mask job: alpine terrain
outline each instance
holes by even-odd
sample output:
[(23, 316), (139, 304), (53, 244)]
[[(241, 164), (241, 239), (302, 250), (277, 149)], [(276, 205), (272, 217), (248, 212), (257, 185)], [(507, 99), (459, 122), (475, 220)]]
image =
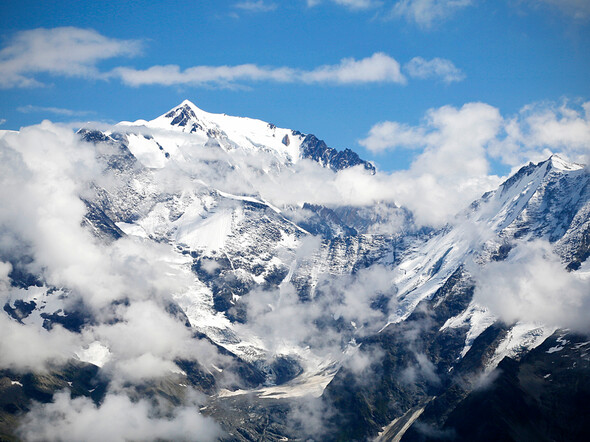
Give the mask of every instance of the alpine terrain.
[(75, 132), (50, 123), (0, 133), (2, 212), (0, 219), (0, 289), (3, 310), (0, 325), (0, 440), (105, 440), (141, 440), (306, 441), (540, 440), (555, 441), (590, 440), (590, 171), (555, 154), (538, 164), (526, 164), (496, 188), (481, 196), (442, 227), (420, 225), (411, 210), (384, 199), (363, 197), (382, 173), (349, 149), (335, 150), (317, 137), (257, 120), (205, 112), (187, 100), (158, 118), (105, 126), (88, 125)]

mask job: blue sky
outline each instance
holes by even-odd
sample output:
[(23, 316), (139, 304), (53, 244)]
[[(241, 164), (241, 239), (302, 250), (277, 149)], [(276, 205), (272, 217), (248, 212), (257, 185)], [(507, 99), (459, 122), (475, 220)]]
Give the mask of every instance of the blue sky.
[[(48, 119), (62, 122), (92, 120), (111, 122), (154, 118), (187, 98), (205, 110), (258, 118), (320, 137), (335, 148), (349, 147), (386, 170), (404, 169), (428, 145), (423, 136), (438, 128), (427, 112), (447, 106), (459, 109), (467, 103), (482, 102), (498, 110), (504, 121), (523, 118), (530, 106), (557, 109), (564, 104), (584, 119), (583, 103), (590, 100), (590, 4), (583, 0), (496, 0), (339, 0), (239, 1), (135, 2), (35, 1), (3, 2), (0, 6), (0, 129), (16, 129)], [(406, 140), (377, 143), (369, 134), (379, 122), (394, 122), (386, 136)], [(489, 159), (493, 170), (502, 174), (517, 163), (497, 154)], [(557, 111), (556, 120), (565, 118)]]

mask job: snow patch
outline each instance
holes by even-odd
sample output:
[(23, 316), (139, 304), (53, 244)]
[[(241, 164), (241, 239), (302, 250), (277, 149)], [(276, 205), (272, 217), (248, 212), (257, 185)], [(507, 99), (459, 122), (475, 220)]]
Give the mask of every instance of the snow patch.
[(80, 361), (87, 362), (95, 365), (99, 367), (103, 367), (111, 358), (111, 353), (108, 347), (107, 347), (98, 341), (94, 341), (86, 348), (82, 349), (78, 352), (76, 352), (76, 355)]

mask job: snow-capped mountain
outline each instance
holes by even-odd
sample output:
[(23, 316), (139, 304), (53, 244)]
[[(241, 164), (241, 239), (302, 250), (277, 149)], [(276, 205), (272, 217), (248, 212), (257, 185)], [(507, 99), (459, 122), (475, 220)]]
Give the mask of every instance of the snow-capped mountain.
[(263, 151), (276, 159), (277, 164), (287, 166), (298, 162), (303, 159), (310, 159), (334, 170), (360, 165), (374, 173), (375, 168), (369, 163), (360, 159), (357, 154), (348, 149), (340, 151), (331, 148), (313, 135), (306, 135), (294, 130), (279, 128), (273, 124), (250, 118), (229, 116), (225, 114), (216, 114), (205, 112), (186, 99), (180, 105), (152, 121), (139, 120), (132, 123), (124, 121), (118, 125), (128, 138), (128, 148), (144, 166), (153, 168), (164, 167), (168, 160), (175, 160), (181, 162), (190, 161), (191, 151), (182, 147), (201, 143), (208, 146), (216, 146), (227, 152), (238, 150), (243, 153), (258, 155)]
[[(557, 269), (558, 291), (570, 286), (581, 292), (590, 286), (590, 172), (555, 155), (543, 162), (524, 166), (497, 189), (483, 195), (441, 230), (415, 225), (411, 212), (390, 202), (367, 206), (306, 201), (304, 195), (284, 187), (294, 182), (303, 187), (309, 179), (337, 177), (354, 169), (369, 179), (380, 172), (349, 149), (337, 151), (315, 137), (253, 119), (208, 113), (186, 101), (152, 121), (122, 122), (105, 131), (83, 127), (74, 137), (75, 148), (92, 153), (74, 164), (92, 163), (89, 171), (76, 174), (76, 186), (65, 180), (56, 191), (75, 198), (64, 210), (75, 207), (71, 238), (83, 264), (88, 255), (98, 255), (86, 280), (77, 276), (85, 267), (61, 267), (42, 261), (35, 238), (25, 240), (20, 226), (2, 226), (7, 233), (0, 259), (10, 265), (2, 284), (5, 315), (15, 324), (35, 333), (66, 333), (73, 352), (64, 364), (51, 365), (45, 386), (34, 369), (4, 369), (0, 387), (10, 406), (4, 414), (10, 417), (31, 409), (31, 399), (49, 403), (58, 389), (71, 388), (73, 395), (90, 397), (98, 409), (110, 395), (124, 392), (134, 399), (159, 396), (175, 407), (186, 403), (185, 389), (190, 387), (207, 395), (200, 412), (218, 422), (226, 440), (280, 440), (314, 437), (324, 440), (420, 440), (446, 437), (456, 427), (461, 438), (474, 430), (462, 417), (467, 403), (479, 403), (478, 389), (485, 379), (492, 383), (499, 365), (517, 373), (562, 351), (579, 366), (576, 377), (589, 374), (585, 340), (558, 322), (531, 320), (544, 316), (509, 315), (492, 300), (488, 287), (497, 288), (510, 268), (522, 268), (529, 298), (548, 296), (542, 287), (528, 284), (529, 256), (541, 255), (543, 268)], [(155, 330), (143, 348), (138, 341), (123, 347), (124, 327), (142, 320)], [(138, 376), (155, 365), (161, 374)], [(548, 367), (549, 375), (562, 376), (562, 369)], [(503, 384), (505, 388), (518, 388), (522, 380)], [(159, 338), (180, 327), (169, 341)], [(572, 394), (589, 394), (585, 384)], [(501, 286), (507, 293), (521, 286)], [(181, 350), (167, 350), (181, 342)]]

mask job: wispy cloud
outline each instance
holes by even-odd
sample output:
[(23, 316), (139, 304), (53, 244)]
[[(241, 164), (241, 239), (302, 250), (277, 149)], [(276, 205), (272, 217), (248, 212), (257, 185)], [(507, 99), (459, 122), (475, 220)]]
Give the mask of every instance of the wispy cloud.
[[(131, 56), (139, 53), (140, 41), (111, 39), (91, 30), (69, 27), (50, 29), (38, 29), (20, 32), (0, 52), (0, 88), (11, 88), (41, 86), (40, 75), (89, 78), (103, 80), (119, 80), (127, 85), (135, 87), (147, 85), (174, 86), (180, 85), (236, 88), (257, 82), (341, 85), (392, 83), (406, 85), (407, 80), (398, 61), (387, 53), (377, 52), (362, 59), (342, 58), (339, 63), (322, 65), (307, 69), (289, 66), (267, 66), (254, 63), (235, 65), (200, 65), (184, 68), (178, 65), (154, 65), (141, 70), (130, 66), (118, 66), (108, 71), (99, 69), (97, 65), (101, 61), (120, 56)], [(410, 77), (421, 78), (438, 78), (447, 83), (461, 80), (465, 76), (450, 60), (437, 58), (428, 61), (417, 56), (403, 67)], [(18, 108), (19, 112), (48, 112), (60, 115), (85, 115), (87, 112), (51, 107), (29, 106)], [(253, 11), (270, 10), (277, 5), (261, 1), (247, 1), (234, 4), (236, 8)]]
[[(379, 16), (389, 18), (402, 18), (409, 22), (414, 23), (423, 28), (429, 28), (436, 24), (449, 18), (459, 10), (472, 4), (473, 0), (400, 0), (396, 1), (390, 0), (307, 0), (307, 6), (312, 7), (324, 3), (331, 3), (342, 6), (352, 11), (362, 11), (372, 9), (376, 10)], [(536, 0), (554, 3), (553, 2), (557, 3), (557, 0)]]
[(31, 105), (27, 105), (25, 106), (21, 106), (17, 108), (17, 111), (23, 113), (49, 113), (57, 115), (68, 116), (82, 116), (91, 114), (94, 112), (90, 111), (74, 110), (62, 108), (52, 107), (46, 107)]
[(590, 3), (586, 0), (529, 0), (529, 3), (534, 6), (537, 5), (546, 5), (558, 9), (560, 12), (577, 20), (586, 20), (590, 18)]
[(438, 78), (447, 84), (461, 81), (465, 78), (465, 74), (453, 64), (450, 60), (439, 58), (434, 58), (431, 60), (426, 60), (421, 57), (415, 57), (403, 66), (409, 76), (422, 79)]
[[(338, 5), (344, 6), (352, 10), (362, 10), (371, 8), (382, 5), (380, 1), (372, 0), (329, 0), (329, 1)], [(306, 0), (309, 7), (315, 6), (321, 3), (323, 0)]]
[(132, 86), (153, 85), (204, 85), (231, 86), (240, 81), (245, 82), (270, 81), (282, 83), (333, 84), (339, 85), (369, 83), (393, 83), (404, 84), (406, 80), (400, 69), (400, 64), (393, 58), (383, 53), (376, 53), (371, 56), (363, 59), (357, 60), (350, 58), (343, 59), (339, 64), (331, 65), (324, 65), (311, 70), (306, 70), (287, 67), (272, 67), (249, 64), (230, 66), (196, 66), (182, 70), (178, 65), (154, 66), (144, 70), (122, 67), (114, 69), (111, 75), (119, 78), (125, 83)]
[(277, 3), (267, 3), (263, 0), (254, 1), (250, 0), (251, 1), (241, 1), (234, 4), (234, 8), (244, 11), (253, 12), (266, 12), (271, 11), (277, 9)]
[(447, 19), (457, 11), (472, 4), (472, 0), (401, 0), (396, 2), (391, 11), (392, 16), (402, 17), (409, 22), (413, 22), (424, 28), (428, 28), (432, 26), (437, 22), (443, 21)]
[(128, 56), (137, 54), (140, 49), (140, 42), (133, 40), (119, 40), (106, 37), (93, 30), (70, 27), (60, 27), (51, 29), (42, 28), (18, 32), (0, 52), (0, 88), (25, 87), (30, 87), (43, 85), (34, 75), (45, 73), (70, 77), (99, 77), (100, 73), (95, 65), (100, 61), (119, 56)]
[(6, 119), (2, 118), (0, 120), (0, 125), (4, 125), (2, 124), (6, 123)]

